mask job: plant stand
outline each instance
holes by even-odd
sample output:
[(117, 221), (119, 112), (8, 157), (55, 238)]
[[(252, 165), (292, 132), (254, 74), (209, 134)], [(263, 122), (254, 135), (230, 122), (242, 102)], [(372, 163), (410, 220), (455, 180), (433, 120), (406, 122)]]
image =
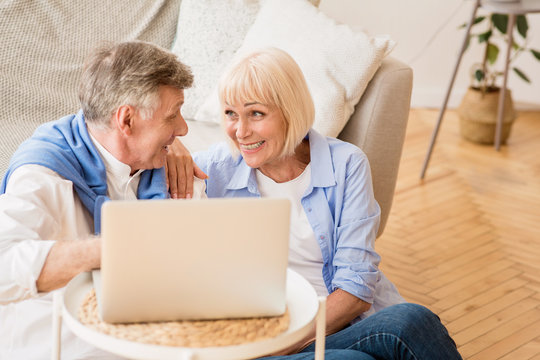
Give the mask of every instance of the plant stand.
[[(420, 179), (424, 178), (445, 111), (447, 106), (448, 101), (462, 57), (466, 47), (471, 28), (474, 22), (478, 8), (481, 7), (494, 13), (509, 14), (509, 20), (508, 29), (513, 29), (515, 24), (517, 15), (540, 12), (540, 1), (534, 0), (523, 0), (515, 2), (500, 2), (492, 0), (475, 0), (471, 15), (454, 69), (439, 115), (435, 129), (434, 129), (420, 175)], [(511, 46), (507, 46), (503, 81), (503, 85), (499, 96), (498, 111), (495, 138), (495, 150), (500, 151), (501, 135), (503, 124), (503, 116), (507, 89), (506, 89)], [(508, 43), (512, 45), (513, 39), (513, 31), (509, 31)]]

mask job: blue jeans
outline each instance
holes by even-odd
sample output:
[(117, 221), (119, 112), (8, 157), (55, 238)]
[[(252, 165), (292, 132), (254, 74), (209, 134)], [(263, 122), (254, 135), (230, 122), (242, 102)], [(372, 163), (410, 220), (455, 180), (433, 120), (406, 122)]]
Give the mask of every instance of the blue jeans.
[[(447, 360), (462, 359), (452, 339), (438, 317), (428, 309), (420, 305), (406, 303), (388, 307), (336, 333), (326, 337), (326, 346), (325, 359), (329, 360), (338, 359), (353, 359), (370, 360), (381, 359), (420, 360), (443, 359)], [(267, 360), (302, 360), (313, 359), (315, 346), (311, 344), (301, 352), (293, 355), (263, 358)]]

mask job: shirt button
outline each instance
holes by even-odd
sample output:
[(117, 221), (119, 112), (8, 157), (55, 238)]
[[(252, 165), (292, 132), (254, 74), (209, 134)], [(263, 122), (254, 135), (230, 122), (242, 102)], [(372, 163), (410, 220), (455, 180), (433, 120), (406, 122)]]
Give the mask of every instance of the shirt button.
[(308, 212), (312, 212), (312, 208), (308, 208)]
[(324, 234), (323, 236), (322, 234), (320, 237), (321, 240), (324, 240), (325, 238)]

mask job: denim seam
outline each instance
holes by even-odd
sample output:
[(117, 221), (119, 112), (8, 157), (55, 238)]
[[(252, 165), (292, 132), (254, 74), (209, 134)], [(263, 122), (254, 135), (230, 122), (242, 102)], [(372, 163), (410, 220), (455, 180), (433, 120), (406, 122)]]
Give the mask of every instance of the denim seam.
[(412, 350), (407, 344), (407, 343), (400, 338), (400, 337), (390, 333), (380, 333), (372, 335), (365, 337), (356, 342), (355, 344), (348, 348), (349, 349), (350, 349), (355, 345), (359, 344), (368, 340), (375, 337), (381, 336), (388, 336), (392, 337), (396, 339), (402, 344), (403, 344), (406, 349), (414, 359), (418, 360), (417, 356), (416, 356)]

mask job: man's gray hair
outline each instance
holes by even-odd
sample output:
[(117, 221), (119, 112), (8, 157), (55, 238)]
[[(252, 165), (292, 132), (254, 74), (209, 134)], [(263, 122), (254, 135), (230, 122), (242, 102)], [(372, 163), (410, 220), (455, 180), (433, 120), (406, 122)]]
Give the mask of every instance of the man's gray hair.
[(150, 43), (139, 41), (133, 41), (106, 45), (93, 51), (85, 63), (79, 89), (79, 98), (86, 120), (95, 126), (107, 128), (111, 117), (121, 105), (130, 105), (136, 107), (145, 119), (151, 117), (154, 111), (159, 105), (158, 91), (160, 86), (171, 86), (178, 89), (187, 89), (193, 84), (193, 76), (189, 67), (180, 62), (174, 54), (164, 49)]

